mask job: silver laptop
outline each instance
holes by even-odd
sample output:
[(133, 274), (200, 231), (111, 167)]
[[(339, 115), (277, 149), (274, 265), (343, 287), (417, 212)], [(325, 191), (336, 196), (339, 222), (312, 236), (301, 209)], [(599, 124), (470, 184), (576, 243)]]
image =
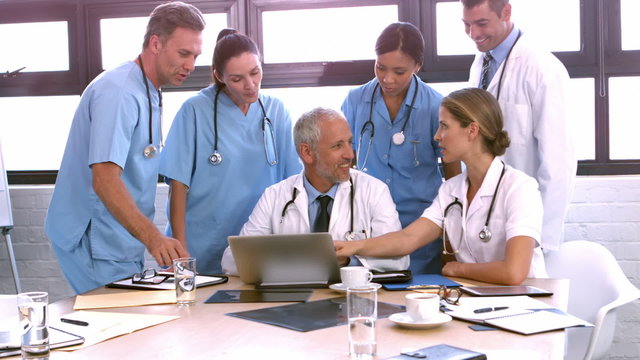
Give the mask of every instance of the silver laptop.
[(324, 287), (340, 281), (340, 275), (332, 239), (330, 233), (308, 233), (306, 234), (279, 234), (248, 236), (229, 236), (228, 240), (235, 260), (240, 279), (247, 284), (254, 284), (258, 287)]
[(17, 295), (0, 295), (0, 349), (19, 348), (21, 344), (19, 325), (19, 320), (17, 304)]

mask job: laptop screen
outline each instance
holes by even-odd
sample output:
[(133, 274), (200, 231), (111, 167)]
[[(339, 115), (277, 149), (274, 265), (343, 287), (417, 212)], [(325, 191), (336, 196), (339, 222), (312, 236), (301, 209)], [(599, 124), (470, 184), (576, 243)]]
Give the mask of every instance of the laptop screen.
[(339, 269), (330, 233), (308, 233), (306, 234), (276, 234), (249, 236), (230, 236), (228, 239), (241, 280), (246, 283), (252, 283), (262, 286), (327, 286), (331, 283), (340, 281)]

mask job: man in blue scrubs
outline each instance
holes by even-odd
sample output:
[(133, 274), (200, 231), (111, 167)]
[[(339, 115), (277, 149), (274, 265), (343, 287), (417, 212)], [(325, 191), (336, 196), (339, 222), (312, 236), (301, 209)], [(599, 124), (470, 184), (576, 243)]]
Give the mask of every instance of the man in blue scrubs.
[(180, 2), (170, 2), (156, 7), (150, 15), (142, 51), (135, 61), (129, 61), (98, 76), (85, 90), (75, 114), (46, 220), (45, 230), (51, 241), (63, 272), (75, 291), (81, 293), (133, 274), (143, 269), (145, 247), (161, 266), (169, 266), (174, 258), (188, 256), (187, 252), (176, 239), (164, 236), (153, 224), (154, 208), (159, 163), (157, 154), (161, 146), (161, 98), (160, 87), (165, 84), (180, 85), (195, 68), (195, 59), (201, 52), (201, 34), (205, 24), (200, 11), (193, 6)]

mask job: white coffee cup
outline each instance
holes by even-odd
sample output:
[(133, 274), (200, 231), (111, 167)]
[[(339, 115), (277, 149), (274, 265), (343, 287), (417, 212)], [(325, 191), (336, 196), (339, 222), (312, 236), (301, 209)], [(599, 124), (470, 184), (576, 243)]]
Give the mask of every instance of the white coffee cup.
[(347, 288), (352, 287), (356, 287), (365, 285), (371, 282), (372, 278), (372, 273), (366, 268), (362, 266), (347, 266), (340, 269), (341, 278), (343, 285)]
[(433, 320), (439, 314), (440, 299), (437, 294), (421, 293), (412, 293), (406, 295), (406, 311), (413, 321), (420, 322)]

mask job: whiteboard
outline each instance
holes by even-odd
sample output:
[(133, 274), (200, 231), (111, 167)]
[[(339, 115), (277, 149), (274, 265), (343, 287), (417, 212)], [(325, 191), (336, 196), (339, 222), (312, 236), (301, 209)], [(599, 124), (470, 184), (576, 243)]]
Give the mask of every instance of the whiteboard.
[(3, 160), (1, 142), (0, 145), (0, 228), (13, 228), (13, 222), (11, 210), (11, 205), (6, 171), (4, 165)]

